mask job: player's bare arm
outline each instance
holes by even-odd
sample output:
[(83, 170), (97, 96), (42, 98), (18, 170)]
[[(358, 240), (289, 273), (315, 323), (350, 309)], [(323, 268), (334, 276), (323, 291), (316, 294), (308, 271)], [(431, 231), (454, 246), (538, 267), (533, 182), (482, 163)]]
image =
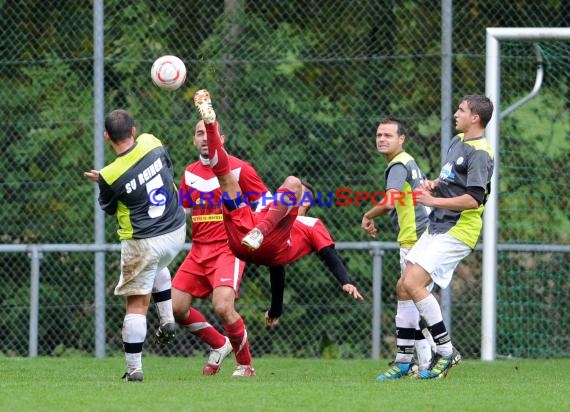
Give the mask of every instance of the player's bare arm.
[(358, 290), (357, 287), (352, 284), (346, 284), (342, 286), (343, 291), (350, 295), (351, 296), (356, 300), (364, 300), (364, 298)]
[[(373, 206), (370, 210), (366, 212), (363, 216), (361, 224), (361, 228), (367, 232), (372, 238), (376, 237), (378, 231), (374, 224), (374, 218), (384, 215), (388, 213), (393, 209), (393, 205), (387, 201), (385, 204)], [(390, 192), (398, 193), (398, 191), (394, 189), (389, 189), (387, 192), (388, 199), (390, 199)]]
[(479, 204), (475, 198), (468, 194), (464, 194), (460, 196), (449, 198), (443, 198), (435, 197), (429, 192), (423, 190), (416, 195), (416, 201), (419, 203), (429, 207), (443, 208), (448, 210), (461, 211), (478, 208)]
[(99, 180), (99, 171), (97, 170), (92, 170), (84, 172), (84, 176), (91, 181), (95, 183), (97, 183)]
[(361, 228), (365, 231), (372, 237), (376, 237), (378, 231), (376, 227), (375, 226), (373, 219), (368, 217), (365, 213), (364, 215), (361, 222)]

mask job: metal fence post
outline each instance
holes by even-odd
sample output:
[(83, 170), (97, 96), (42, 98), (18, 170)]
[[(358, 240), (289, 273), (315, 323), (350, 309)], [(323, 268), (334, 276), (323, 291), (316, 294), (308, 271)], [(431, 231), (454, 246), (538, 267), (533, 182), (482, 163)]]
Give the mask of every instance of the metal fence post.
[(374, 246), (373, 244), (371, 252), (373, 256), (373, 305), (372, 328), (372, 359), (376, 360), (380, 358), (381, 334), (382, 296), (382, 257), (384, 254), (384, 250), (379, 246)]
[[(442, 16), (441, 19), (441, 32), (442, 56), (441, 63), (442, 67), (441, 84), (441, 163), (446, 157), (452, 135), (452, 96), (453, 92), (452, 83), (453, 37), (453, 11), (452, 0), (442, 0), (441, 5)], [(452, 327), (452, 321), (451, 308), (452, 304), (451, 287), (441, 290), (440, 300), (443, 319), (449, 334), (451, 335)]]
[[(93, 81), (94, 85), (94, 167), (98, 170), (104, 166), (104, 150), (102, 137), (104, 130), (104, 0), (95, 0), (93, 4), (93, 16), (94, 26), (93, 30), (94, 44), (94, 77)], [(95, 272), (95, 354), (98, 359), (105, 356), (106, 339), (105, 324), (105, 252), (96, 252), (94, 258)], [(100, 208), (98, 202), (98, 191), (95, 187), (94, 198), (94, 223), (95, 243), (99, 245), (105, 244), (105, 221), (104, 213)]]
[(31, 259), (30, 295), (30, 313), (29, 336), (29, 357), (36, 357), (38, 353), (38, 336), (39, 314), (39, 299), (40, 277), (40, 264), (41, 254), (37, 245), (31, 245), (29, 255)]

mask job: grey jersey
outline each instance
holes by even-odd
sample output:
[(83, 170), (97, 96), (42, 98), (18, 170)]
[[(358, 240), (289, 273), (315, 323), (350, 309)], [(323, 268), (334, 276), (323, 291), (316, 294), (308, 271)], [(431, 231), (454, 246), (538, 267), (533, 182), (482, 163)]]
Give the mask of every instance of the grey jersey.
[[(464, 142), (464, 134), (459, 134), (451, 140), (444, 164), (439, 175), (439, 182), (436, 192), (436, 197), (449, 198), (457, 197), (467, 193), (467, 187), (476, 187), (485, 189), (485, 200), (490, 190), (490, 181), (493, 171), (493, 161), (491, 148), (486, 138), (482, 137)], [(476, 209), (465, 210), (461, 212), (440, 208), (433, 208), (429, 218), (429, 233), (448, 233), (473, 248), (477, 242), (482, 226), (482, 215), (484, 208), (484, 203)]]
[(185, 214), (178, 200), (178, 193), (173, 181), (173, 167), (169, 156), (159, 139), (149, 134), (141, 134), (137, 139), (135, 144), (126, 152), (119, 155), (115, 160), (100, 171), (99, 187), (100, 189), (99, 202), (103, 210), (110, 215), (116, 214), (119, 225), (118, 233), (120, 240), (149, 238), (172, 232), (185, 224)]
[(412, 156), (405, 152), (401, 152), (390, 161), (385, 171), (386, 187), (386, 192), (390, 189), (394, 189), (401, 193), (401, 201), (393, 199), (388, 200), (393, 202), (395, 207), (390, 213), (390, 217), (393, 223), (398, 242), (403, 248), (409, 248), (413, 246), (417, 240), (425, 230), (428, 222), (428, 214), (425, 206), (419, 204), (415, 204), (412, 192), (417, 189), (421, 182), (425, 177)]

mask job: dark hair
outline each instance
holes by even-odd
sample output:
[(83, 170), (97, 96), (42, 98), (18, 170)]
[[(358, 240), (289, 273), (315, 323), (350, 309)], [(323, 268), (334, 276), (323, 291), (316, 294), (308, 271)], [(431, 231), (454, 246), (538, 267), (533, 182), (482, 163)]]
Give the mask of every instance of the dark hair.
[(493, 104), (489, 98), (485, 96), (479, 95), (467, 95), (463, 97), (462, 101), (467, 102), (469, 108), (473, 114), (479, 115), (481, 127), (485, 128), (492, 117), (493, 111)]
[(126, 139), (130, 137), (132, 128), (134, 127), (134, 119), (132, 115), (127, 110), (118, 109), (111, 112), (106, 116), (105, 121), (105, 129), (108, 134), (110, 138), (113, 142), (117, 142)]
[(407, 137), (407, 132), (404, 125), (401, 120), (395, 117), (390, 116), (385, 118), (379, 122), (379, 125), (386, 124), (393, 124), (397, 126), (397, 132), (398, 136), (403, 135)]
[[(303, 186), (306, 187), (309, 192), (310, 192), (312, 201), (311, 204), (315, 204), (315, 200), (316, 194), (314, 189), (312, 185), (305, 180), (304, 179), (300, 179)], [(307, 207), (307, 212), (312, 207), (310, 206)]]
[(315, 191), (312, 185), (305, 180), (303, 179), (301, 179), (301, 184), (307, 188), (311, 194), (311, 195), (314, 200), (315, 196)]

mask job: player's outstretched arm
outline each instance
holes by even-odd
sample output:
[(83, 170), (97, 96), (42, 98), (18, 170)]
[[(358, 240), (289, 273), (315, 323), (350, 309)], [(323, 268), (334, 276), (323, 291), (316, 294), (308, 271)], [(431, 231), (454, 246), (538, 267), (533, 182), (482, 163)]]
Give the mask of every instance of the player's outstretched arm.
[(342, 288), (344, 292), (345, 292), (353, 297), (354, 299), (359, 300), (364, 300), (364, 298), (360, 293), (357, 288), (357, 287), (352, 284), (344, 284)]
[(374, 222), (372, 218), (367, 217), (366, 213), (362, 218), (361, 227), (362, 229), (367, 232), (370, 236), (374, 238), (377, 234), (377, 230), (375, 226)]
[(97, 183), (99, 180), (99, 171), (97, 170), (92, 170), (84, 172), (84, 176), (91, 181), (95, 183)]
[(339, 282), (342, 286), (343, 291), (351, 295), (355, 299), (360, 300), (364, 299), (354, 284), (348, 273), (346, 268), (339, 256), (336, 250), (333, 246), (328, 246), (319, 250), (318, 255), (326, 266)]
[(279, 323), (279, 319), (283, 312), (283, 302), (285, 283), (285, 268), (282, 266), (269, 267), (270, 274), (271, 294), (271, 304), (269, 309), (265, 313), (265, 321), (266, 325), (271, 327), (275, 326)]
[[(392, 202), (387, 201), (381, 205), (376, 205), (366, 212), (363, 216), (361, 224), (361, 228), (367, 232), (372, 238), (376, 237), (378, 231), (374, 223), (374, 218), (388, 214), (394, 207)], [(388, 189), (386, 196), (393, 196), (391, 193), (399, 194), (400, 192), (394, 189)]]

